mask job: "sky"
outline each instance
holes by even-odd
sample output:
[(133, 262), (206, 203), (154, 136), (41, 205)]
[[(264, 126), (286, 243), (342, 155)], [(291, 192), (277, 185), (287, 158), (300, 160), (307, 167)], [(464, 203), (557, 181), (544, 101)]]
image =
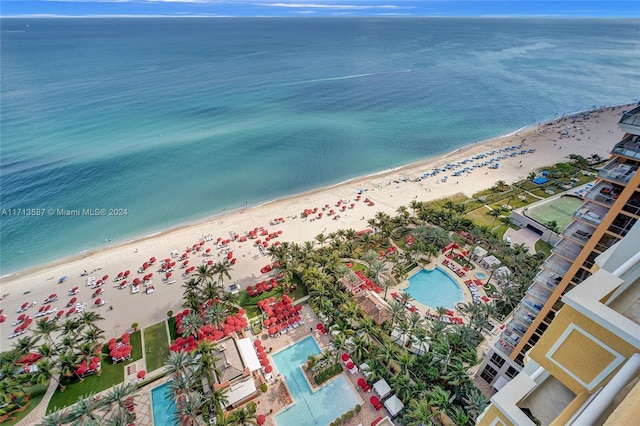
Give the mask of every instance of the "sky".
[(0, 17), (37, 16), (68, 16), (72, 17), (101, 16), (208, 16), (261, 17), (265, 16), (284, 17), (367, 16), (468, 17), (498, 16), (503, 17), (595, 17), (640, 18), (640, 0), (441, 0), (437, 1), (425, 0), (36, 0), (3, 0), (0, 4)]

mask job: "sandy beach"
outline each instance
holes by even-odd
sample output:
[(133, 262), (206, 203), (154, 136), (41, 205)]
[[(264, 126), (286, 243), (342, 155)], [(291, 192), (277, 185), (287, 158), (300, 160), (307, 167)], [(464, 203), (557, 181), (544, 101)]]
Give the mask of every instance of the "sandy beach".
[[(153, 236), (26, 270), (4, 277), (0, 281), (1, 307), (7, 319), (1, 326), (0, 337), (3, 350), (12, 342), (7, 339), (15, 327), (12, 323), (18, 315), (16, 311), (23, 303), (36, 303), (25, 312), (33, 318), (48, 295), (57, 294), (59, 299), (50, 306), (67, 312), (68, 290), (79, 286), (78, 301), (86, 303), (86, 309), (98, 312), (106, 319), (100, 325), (106, 332), (107, 338), (120, 334), (136, 322), (143, 327), (164, 319), (167, 311), (180, 309), (183, 280), (178, 259), (172, 279), (175, 283), (167, 285), (155, 265), (145, 273), (153, 272), (154, 294), (137, 293), (132, 295), (130, 288), (116, 289), (112, 280), (120, 271), (131, 270), (130, 280), (143, 275), (136, 271), (152, 256), (160, 260), (171, 257), (172, 252), (184, 253), (186, 248), (212, 237), (212, 241), (204, 241), (203, 250), (189, 255), (189, 266), (197, 266), (210, 260), (217, 261), (231, 252), (236, 261), (231, 270), (232, 279), (226, 283), (236, 282), (243, 288), (261, 280), (260, 269), (270, 262), (269, 256), (262, 254), (251, 238), (245, 242), (232, 241), (226, 248), (219, 248), (215, 243), (218, 238), (230, 239), (234, 233), (242, 235), (251, 230), (263, 228), (270, 232), (283, 231), (269, 242), (286, 241), (301, 242), (313, 240), (316, 235), (351, 228), (357, 231), (367, 227), (367, 220), (380, 211), (393, 215), (399, 206), (408, 204), (413, 200), (426, 201), (458, 193), (469, 195), (491, 186), (499, 179), (509, 183), (525, 178), (533, 170), (565, 160), (570, 153), (588, 156), (595, 154), (607, 158), (612, 147), (622, 136), (617, 124), (627, 105), (600, 109), (588, 114), (577, 114), (529, 127), (513, 134), (476, 144), (441, 157), (428, 159), (373, 175), (359, 178), (334, 186), (278, 200), (262, 205), (214, 217), (201, 222), (166, 231)], [(417, 181), (425, 172), (484, 153), (521, 144), (519, 150), (536, 150), (499, 160), (499, 168), (480, 167), (456, 177), (451, 175), (443, 182), (444, 173)], [(87, 277), (80, 276), (85, 271), (97, 279), (109, 274), (102, 298), (107, 304), (94, 308), (93, 290), (86, 285)], [(304, 210), (315, 208), (324, 215), (319, 219), (317, 213), (304, 219), (301, 214)], [(284, 218), (282, 223), (271, 225), (273, 218)], [(201, 255), (208, 247), (212, 256)], [(62, 276), (68, 277), (64, 283), (57, 283)], [(373, 201), (374, 205), (364, 203), (365, 198)], [(335, 209), (335, 214), (329, 215), (329, 209)], [(348, 207), (342, 211), (341, 206), (346, 203)]]

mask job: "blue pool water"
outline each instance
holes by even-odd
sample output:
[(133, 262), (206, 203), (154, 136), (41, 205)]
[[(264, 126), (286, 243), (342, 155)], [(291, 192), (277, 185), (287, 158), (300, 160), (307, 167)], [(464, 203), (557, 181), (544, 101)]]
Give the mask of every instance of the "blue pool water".
[(434, 308), (441, 306), (448, 309), (455, 309), (455, 303), (463, 301), (463, 293), (458, 283), (445, 272), (438, 267), (432, 271), (422, 270), (409, 278), (410, 286), (404, 291), (409, 294), (418, 302), (429, 307)]
[(168, 382), (152, 389), (152, 400), (153, 412), (154, 426), (173, 426), (177, 425), (174, 415), (175, 411), (175, 404), (173, 396), (170, 391)]
[(287, 348), (277, 353), (272, 357), (277, 370), (284, 376), (295, 404), (285, 411), (275, 416), (275, 424), (283, 426), (293, 425), (304, 426), (327, 425), (343, 413), (362, 403), (357, 395), (344, 376), (342, 375), (316, 392), (312, 392), (302, 373), (300, 366), (307, 360), (309, 355), (322, 353), (314, 339), (310, 336)]
[(475, 273), (476, 278), (480, 279), (484, 279), (487, 278), (486, 274), (482, 272), (479, 272)]

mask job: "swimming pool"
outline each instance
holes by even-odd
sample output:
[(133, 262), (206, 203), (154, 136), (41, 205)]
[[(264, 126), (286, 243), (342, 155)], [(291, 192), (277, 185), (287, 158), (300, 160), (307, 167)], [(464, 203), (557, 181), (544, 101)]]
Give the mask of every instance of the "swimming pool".
[(152, 402), (154, 426), (174, 426), (178, 424), (174, 416), (175, 414), (175, 404), (173, 395), (169, 388), (169, 381), (151, 390), (152, 392)]
[(308, 358), (312, 354), (321, 354), (320, 349), (311, 335), (289, 347), (273, 355), (272, 359), (278, 371), (284, 376), (294, 402), (294, 405), (274, 417), (275, 423), (281, 426), (287, 426), (291, 425), (304, 426), (327, 425), (340, 415), (351, 409), (357, 404), (362, 404), (361, 400), (343, 375), (322, 387), (317, 392), (312, 392), (306, 380), (300, 367)]
[(453, 310), (456, 304), (464, 300), (462, 291), (457, 282), (444, 271), (437, 266), (433, 271), (421, 270), (408, 279), (410, 284), (404, 291), (412, 296), (418, 302), (432, 308), (442, 307)]
[(486, 274), (482, 272), (477, 272), (476, 274), (475, 272), (475, 277), (482, 280), (483, 279), (487, 278)]

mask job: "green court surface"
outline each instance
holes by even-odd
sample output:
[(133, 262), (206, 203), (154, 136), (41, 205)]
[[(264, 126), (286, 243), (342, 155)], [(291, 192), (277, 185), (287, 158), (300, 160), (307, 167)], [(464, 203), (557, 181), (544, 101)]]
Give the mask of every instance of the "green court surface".
[(569, 196), (562, 196), (551, 201), (529, 209), (527, 215), (540, 223), (545, 224), (551, 221), (555, 221), (559, 228), (560, 232), (564, 230), (571, 222), (571, 217), (575, 211), (577, 209), (581, 206), (583, 202), (581, 199)]

